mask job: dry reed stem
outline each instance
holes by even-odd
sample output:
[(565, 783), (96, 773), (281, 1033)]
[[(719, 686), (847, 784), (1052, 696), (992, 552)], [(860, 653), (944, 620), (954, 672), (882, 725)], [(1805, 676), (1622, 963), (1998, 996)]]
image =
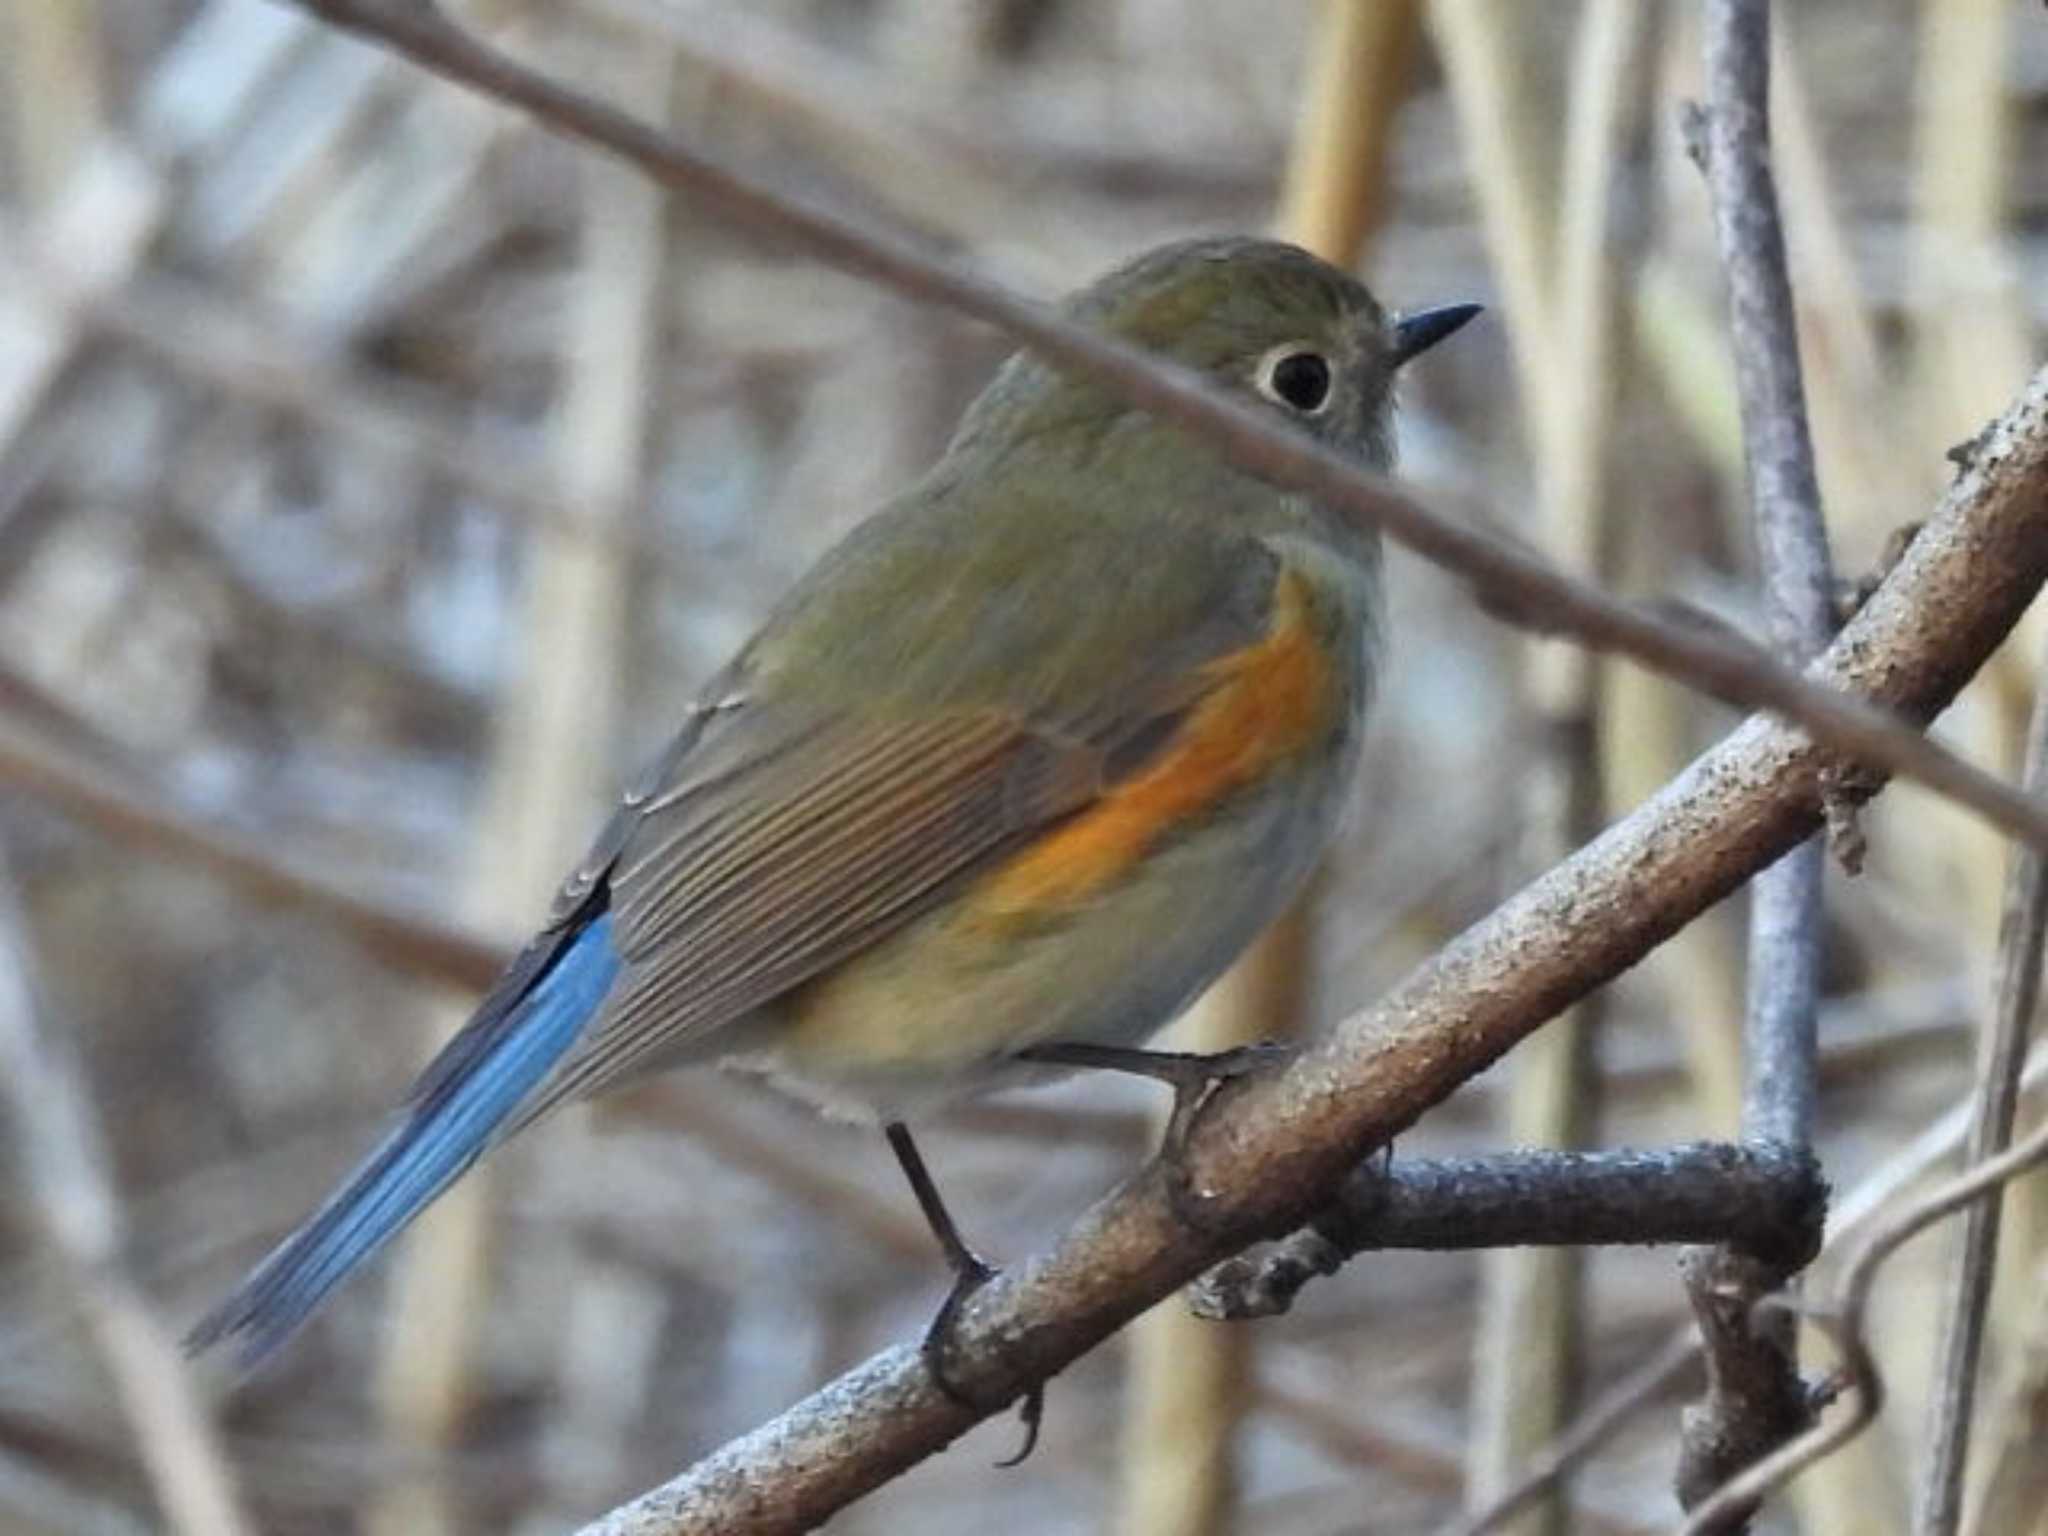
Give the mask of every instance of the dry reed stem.
[(33, 977), (25, 920), (4, 862), (0, 862), (0, 1084), (8, 1096), (19, 1160), (41, 1229), (67, 1275), (73, 1300), (108, 1371), (169, 1529), (181, 1536), (243, 1536), (254, 1531), (200, 1395), (177, 1343), (131, 1275), (125, 1262), (126, 1223), (105, 1137), (85, 1092), (69, 1040), (49, 1018)]
[[(1912, 224), (1907, 256), (1905, 312), (1908, 345), (1900, 422), (1920, 446), (1912, 461), (1920, 467), (1971, 435), (1980, 402), (2007, 389), (2035, 365), (2034, 328), (2008, 243), (2013, 231), (2012, 189), (2019, 143), (2010, 69), (2020, 33), (2019, 9), (1989, 0), (1917, 0), (1909, 164)], [(1953, 909), (1958, 926), (1986, 946), (2001, 924), (2007, 849), (1945, 804), (1901, 804), (1895, 813), (1901, 865), (1914, 870), (1923, 899)], [(2017, 633), (1952, 713), (1948, 734), (1975, 759), (2010, 777), (2019, 772), (2033, 664), (2048, 639), (2039, 611)], [(2031, 1272), (2048, 1247), (2048, 1198), (2033, 1179), (2007, 1193), (1998, 1283), (1988, 1324), (1993, 1359), (2008, 1331), (2025, 1327), (2018, 1307)], [(1888, 1385), (1900, 1415), (1933, 1422), (1940, 1412), (1934, 1354), (1915, 1350), (1891, 1356)], [(1943, 1284), (1936, 1245), (1927, 1245), (1907, 1258), (1933, 1288)]]
[[(1614, 389), (1613, 197), (1637, 100), (1651, 12), (1626, 0), (1595, 0), (1582, 11), (1571, 65), (1571, 94), (1562, 140), (1561, 210), (1552, 253), (1521, 254), (1521, 241), (1542, 236), (1516, 226), (1525, 191), (1481, 185), (1483, 221), (1497, 265), (1534, 259), (1549, 322), (1517, 331), (1524, 411), (1549, 425), (1534, 436), (1538, 542), (1560, 567), (1590, 581), (1606, 575), (1608, 499), (1604, 496)], [(1553, 1439), (1575, 1390), (1580, 1326), (1580, 1255), (1572, 1249), (1505, 1248), (1484, 1254), (1474, 1360), (1474, 1418), (1467, 1497), (1484, 1504), (1518, 1479), (1529, 1455)], [(1605, 819), (1598, 663), (1579, 647), (1538, 638), (1525, 651), (1525, 687), (1541, 746), (1526, 788), (1524, 873), (1544, 869), (1595, 834)], [(1544, 1148), (1579, 1145), (1589, 1131), (1588, 1056), (1599, 1004), (1591, 1000), (1568, 1011), (1515, 1057), (1500, 1131), (1507, 1146)], [(1508, 123), (1536, 124), (1532, 105), (1511, 99), (1465, 109), (1467, 119), (1484, 115), (1502, 133)], [(1562, 1528), (1568, 1511), (1560, 1500), (1519, 1516), (1513, 1528), (1529, 1534)], [(1513, 71), (1494, 63), (1474, 73), (1510, 82)], [(1515, 47), (1512, 32), (1489, 36), (1484, 48)], [(1524, 128), (1523, 163), (1555, 134), (1531, 144)]]
[(2038, 1267), (2027, 1288), (2033, 1310), (2008, 1360), (1983, 1438), (1982, 1476), (1975, 1480), (1964, 1527), (1972, 1536), (2048, 1536), (2048, 1459), (2041, 1456), (2042, 1435), (2048, 1431), (2048, 1263)]
[[(1964, 1215), (1953, 1260), (1928, 1438), (1931, 1450), (1916, 1497), (1914, 1536), (1953, 1536), (1960, 1526), (1984, 1332), (1999, 1244), (2002, 1197), (1973, 1204)], [(1993, 1014), (1979, 1040), (1976, 1100), (1963, 1160), (1974, 1165), (2004, 1150), (2011, 1139), (2027, 1042), (2040, 994), (2044, 929), (2048, 929), (2048, 870), (2035, 850), (2016, 848), (2011, 851), (1998, 944), (1999, 960)], [(2044, 654), (2022, 781), (2038, 790), (2048, 789), (2048, 652)]]
[(99, 31), (98, 0), (67, 0), (64, 4), (12, 6), (0, 19), (0, 39), (10, 45), (13, 67), (9, 90), (4, 93), (15, 163), (23, 173), (29, 206), (44, 206), (60, 197), (80, 162), (102, 130), (104, 87), (95, 43)]
[(1294, 145), (1283, 180), (1277, 233), (1341, 266), (1354, 266), (1386, 220), (1389, 206), (1389, 167), (1395, 120), (1408, 95), (1419, 30), (1421, 0), (1322, 0), (1318, 24), (1310, 39), (1305, 67), (1308, 73)]

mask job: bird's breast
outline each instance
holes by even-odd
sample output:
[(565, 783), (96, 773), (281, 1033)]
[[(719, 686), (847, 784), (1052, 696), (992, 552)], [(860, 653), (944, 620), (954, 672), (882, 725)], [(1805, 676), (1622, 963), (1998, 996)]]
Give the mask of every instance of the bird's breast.
[(1146, 763), (1084, 811), (992, 870), (965, 893), (963, 919), (971, 925), (1006, 926), (1064, 916), (1114, 886), (1164, 842), (1195, 832), (1237, 795), (1291, 772), (1305, 760), (1336, 747), (1350, 726), (1349, 658), (1336, 654), (1301, 575), (1283, 570), (1276, 587), (1272, 621), (1259, 641), (1206, 663), (1200, 698), (1181, 725)]

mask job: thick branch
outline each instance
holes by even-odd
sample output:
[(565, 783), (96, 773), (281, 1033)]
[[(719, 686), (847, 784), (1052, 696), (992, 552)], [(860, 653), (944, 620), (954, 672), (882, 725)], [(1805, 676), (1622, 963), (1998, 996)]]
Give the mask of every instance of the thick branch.
[(1736, 1242), (1767, 1251), (1784, 1248), (1820, 1226), (1825, 1190), (1812, 1158), (1781, 1148), (1704, 1143), (1651, 1150), (1570, 1151), (1534, 1150), (1452, 1159), (1385, 1162), (1370, 1159), (1347, 1178), (1332, 1204), (1269, 1252), (1225, 1260), (1191, 1288), (1191, 1304), (1204, 1316), (1233, 1319), (1284, 1313), (1304, 1283), (1362, 1252), (1398, 1248), (1446, 1250), (1505, 1247)]
[[(1084, 1215), (1050, 1253), (993, 1281), (963, 1309), (953, 1376), (991, 1411), (1065, 1365), (1226, 1254), (1294, 1227), (1329, 1200), (1358, 1161), (1576, 997), (1608, 980), (1815, 830), (1827, 756), (1791, 727), (1757, 717), (1627, 819), (1499, 909), (1280, 1075), (1247, 1083), (1218, 1101), (1197, 1126), (1188, 1150), (1190, 1183), (1207, 1198), (1205, 1231), (1187, 1229), (1164, 1178), (1152, 1169)], [(2048, 575), (2048, 371), (2000, 423), (1896, 568), (1817, 665), (1819, 677), (1919, 719), (1941, 709), (2001, 640)], [(978, 1417), (931, 1386), (914, 1346), (888, 1351), (682, 1475), (589, 1528), (594, 1536), (802, 1531), (956, 1438)]]
[(1772, 710), (1801, 724), (1818, 739), (1872, 767), (1926, 784), (2037, 846), (2048, 847), (2048, 808), (1909, 729), (1885, 709), (1806, 678), (1735, 635), (1713, 627), (1680, 623), (1569, 577), (1529, 548), (1433, 510), (1391, 480), (1285, 427), (1254, 405), (1207, 386), (1195, 375), (1016, 296), (906, 242), (733, 170), (594, 97), (563, 87), (447, 24), (426, 0), (287, 0), (391, 47), (424, 66), (531, 114), (553, 131), (594, 144), (635, 164), (646, 174), (757, 229), (784, 236), (825, 261), (993, 325), (1058, 366), (1107, 384), (1137, 407), (1194, 432), (1230, 462), (1283, 487), (1314, 495), (1469, 580), (1487, 606), (1533, 629), (1568, 636), (1593, 649), (1624, 654), (1657, 671), (1744, 707)]

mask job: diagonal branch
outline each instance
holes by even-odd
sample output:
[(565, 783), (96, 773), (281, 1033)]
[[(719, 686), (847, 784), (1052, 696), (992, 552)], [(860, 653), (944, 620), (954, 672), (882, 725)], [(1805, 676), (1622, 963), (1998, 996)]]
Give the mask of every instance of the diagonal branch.
[[(1191, 1135), (1187, 1177), (1206, 1205), (1201, 1231), (1182, 1222), (1167, 1179), (1151, 1168), (1083, 1216), (1052, 1251), (990, 1283), (963, 1310), (953, 1377), (989, 1413), (1061, 1368), (1226, 1254), (1293, 1227), (1330, 1200), (1354, 1164), (1576, 997), (1607, 981), (1816, 829), (1827, 756), (1790, 727), (1754, 717), (1626, 820), (1505, 904), (1281, 1074), (1247, 1083), (1212, 1106)], [(1995, 648), (2048, 576), (2048, 370), (1999, 422), (1899, 565), (1816, 665), (1820, 679), (1918, 719), (1939, 710)], [(951, 1442), (983, 1414), (942, 1394), (928, 1380), (914, 1345), (886, 1351), (668, 1483), (588, 1527), (588, 1536), (674, 1536), (715, 1531), (735, 1536), (804, 1530)]]
[(567, 88), (446, 23), (427, 0), (279, 0), (301, 6), (534, 117), (549, 129), (624, 157), (646, 174), (756, 229), (784, 236), (824, 261), (993, 325), (1056, 365), (1108, 385), (1137, 407), (1202, 435), (1228, 461), (1283, 487), (1309, 494), (1373, 526), (1472, 583), (1484, 603), (1527, 627), (1567, 636), (1595, 650), (1616, 652), (1717, 697), (1796, 720), (1817, 740), (1876, 769), (1925, 784), (2031, 843), (2048, 848), (2048, 807), (1911, 730), (1890, 710), (1803, 676), (1741, 638), (1710, 627), (1678, 622), (1567, 576), (1528, 547), (1443, 515), (1399, 486), (1170, 364), (1064, 319), (906, 241), (743, 174), (588, 94)]

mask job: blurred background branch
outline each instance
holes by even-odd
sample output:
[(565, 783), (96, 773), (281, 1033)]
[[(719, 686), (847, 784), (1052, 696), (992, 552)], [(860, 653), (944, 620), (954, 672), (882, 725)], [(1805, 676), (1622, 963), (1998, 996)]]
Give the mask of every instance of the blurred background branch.
[(103, 1134), (80, 1080), (70, 1041), (50, 1016), (32, 971), (28, 934), (5, 861), (0, 858), (0, 1079), (6, 1086), (17, 1164), (36, 1203), (43, 1234), (63, 1269), (69, 1303), (79, 1314), (126, 1414), (170, 1529), (182, 1536), (240, 1536), (255, 1529), (244, 1514), (233, 1474), (174, 1338), (128, 1270), (124, 1250), (129, 1240)]

